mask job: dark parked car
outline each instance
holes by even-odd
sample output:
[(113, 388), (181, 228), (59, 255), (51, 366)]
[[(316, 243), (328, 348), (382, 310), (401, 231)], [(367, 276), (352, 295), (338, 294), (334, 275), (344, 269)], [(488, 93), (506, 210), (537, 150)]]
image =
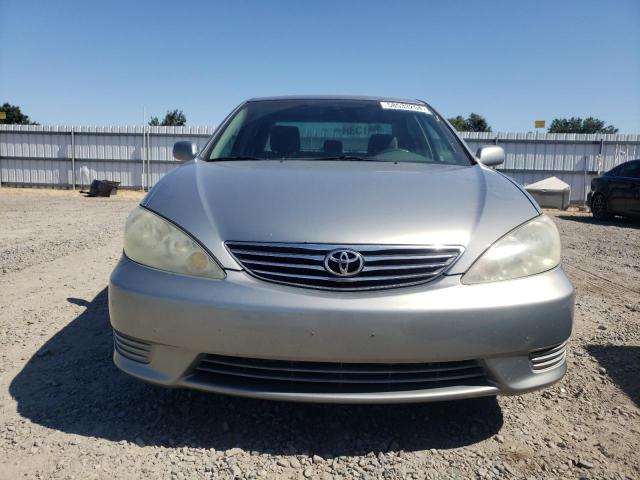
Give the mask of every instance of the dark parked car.
[(588, 195), (588, 202), (594, 217), (601, 220), (608, 219), (615, 215), (640, 218), (640, 158), (621, 164), (599, 177), (594, 178), (591, 183), (591, 190)]

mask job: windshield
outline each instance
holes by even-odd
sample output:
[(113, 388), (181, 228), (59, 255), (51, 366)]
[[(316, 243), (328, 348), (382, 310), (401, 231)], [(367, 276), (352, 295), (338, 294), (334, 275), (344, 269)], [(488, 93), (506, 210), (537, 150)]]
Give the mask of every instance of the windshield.
[(209, 160), (278, 160), (293, 159), (312, 160), (418, 162), (442, 164), (471, 165), (471, 160), (455, 136), (440, 117), (423, 104), (391, 102), (368, 100), (264, 100), (248, 102), (232, 117), (205, 152), (204, 157)]

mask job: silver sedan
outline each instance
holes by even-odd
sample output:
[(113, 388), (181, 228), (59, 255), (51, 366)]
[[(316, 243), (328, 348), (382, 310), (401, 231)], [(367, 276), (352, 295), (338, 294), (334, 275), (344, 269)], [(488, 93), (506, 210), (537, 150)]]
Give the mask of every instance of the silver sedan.
[(574, 291), (560, 265), (560, 240), (555, 225), (519, 185), (490, 167), (504, 161), (504, 150), (492, 145), (472, 154), (445, 119), (423, 101), (370, 97), (280, 97), (248, 100), (233, 111), (199, 152), (192, 143), (176, 143), (173, 156), (186, 162), (165, 176), (131, 214), (126, 224), (123, 256), (112, 274), (109, 287), (109, 310), (114, 333), (114, 361), (120, 369), (138, 378), (161, 385), (280, 400), (331, 402), (417, 402), (525, 392), (557, 382), (566, 372), (566, 345), (572, 329)]

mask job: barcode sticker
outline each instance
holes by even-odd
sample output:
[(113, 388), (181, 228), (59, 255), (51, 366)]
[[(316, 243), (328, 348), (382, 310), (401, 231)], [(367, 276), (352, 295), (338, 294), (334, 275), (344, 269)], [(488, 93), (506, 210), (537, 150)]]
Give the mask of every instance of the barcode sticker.
[(403, 103), (395, 102), (391, 102), (381, 101), (380, 104), (383, 109), (388, 109), (403, 110), (419, 112), (428, 114), (432, 114), (431, 113), (426, 106), (422, 105)]

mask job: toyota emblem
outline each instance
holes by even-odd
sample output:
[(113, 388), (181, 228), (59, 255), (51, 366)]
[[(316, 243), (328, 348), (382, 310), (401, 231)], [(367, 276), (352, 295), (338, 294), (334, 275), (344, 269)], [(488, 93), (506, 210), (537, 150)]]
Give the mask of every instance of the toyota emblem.
[(324, 263), (324, 268), (330, 273), (336, 276), (343, 277), (351, 277), (356, 275), (361, 272), (364, 266), (364, 260), (361, 254), (353, 250), (345, 249), (337, 249), (330, 252), (325, 256)]

